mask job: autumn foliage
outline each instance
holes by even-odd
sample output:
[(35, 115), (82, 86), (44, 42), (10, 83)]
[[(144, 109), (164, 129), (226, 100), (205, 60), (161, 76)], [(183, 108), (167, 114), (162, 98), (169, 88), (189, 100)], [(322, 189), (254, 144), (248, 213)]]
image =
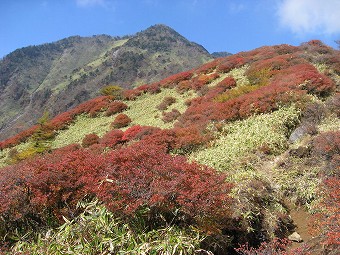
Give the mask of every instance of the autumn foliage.
[(128, 126), (131, 122), (131, 119), (125, 114), (124, 114), (120, 113), (122, 114), (117, 115), (113, 122), (112, 123), (112, 127), (115, 128), (120, 128)]
[(99, 136), (96, 134), (92, 133), (87, 135), (83, 138), (82, 142), (82, 146), (84, 147), (88, 147), (94, 144), (100, 143), (99, 142)]
[(115, 114), (118, 113), (119, 113), (127, 109), (129, 107), (126, 104), (120, 101), (115, 101), (109, 104), (107, 109), (105, 113), (106, 116), (110, 116)]
[(9, 231), (14, 226), (18, 226), (28, 220), (35, 222), (39, 225), (46, 225), (52, 218), (62, 220), (62, 216), (71, 217), (77, 214), (76, 203), (85, 196), (96, 196), (106, 203), (111, 210), (121, 217), (125, 217), (136, 212), (142, 208), (150, 208), (147, 218), (152, 219), (161, 213), (170, 220), (174, 211), (179, 210), (187, 223), (194, 223), (204, 228), (205, 221), (213, 222), (218, 229), (223, 228), (226, 221), (220, 221), (230, 217), (232, 200), (229, 196), (231, 185), (225, 181), (225, 176), (213, 170), (195, 163), (188, 163), (185, 157), (168, 155), (163, 146), (157, 145), (147, 142), (133, 144), (126, 148), (115, 150), (105, 154), (98, 153), (94, 151), (73, 146), (57, 150), (50, 154), (29, 160), (1, 169), (0, 186), (1, 195), (0, 200), (0, 212)]

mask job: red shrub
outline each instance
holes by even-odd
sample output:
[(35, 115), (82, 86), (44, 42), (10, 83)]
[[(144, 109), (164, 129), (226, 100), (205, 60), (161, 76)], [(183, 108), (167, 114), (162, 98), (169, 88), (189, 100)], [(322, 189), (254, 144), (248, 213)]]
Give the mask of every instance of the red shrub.
[(186, 81), (183, 81), (179, 82), (179, 83), (176, 87), (176, 91), (181, 94), (183, 94), (185, 92), (190, 90), (191, 88), (192, 90), (192, 82), (190, 81), (184, 80)]
[(120, 128), (128, 126), (131, 122), (131, 119), (125, 114), (121, 114), (117, 115), (113, 123), (111, 124), (113, 128)]
[(229, 77), (229, 76), (225, 78), (216, 85), (216, 87), (223, 88), (224, 90), (224, 91), (228, 89), (230, 89), (234, 87), (236, 87), (237, 83), (236, 85), (236, 81), (233, 77)]
[(162, 101), (156, 108), (159, 110), (163, 110), (163, 111), (167, 109), (168, 107), (176, 102), (176, 98), (169, 96), (165, 97), (164, 97)]
[(12, 147), (22, 142), (25, 142), (28, 138), (34, 134), (39, 127), (40, 126), (36, 125), (34, 126), (21, 132), (20, 133), (5, 140), (0, 143), (0, 149), (3, 149)]
[(143, 137), (143, 141), (146, 143), (152, 144), (166, 148), (167, 152), (171, 151), (175, 146), (176, 139), (176, 135), (174, 130), (172, 129), (164, 129), (152, 133), (152, 134)]
[(222, 59), (216, 59), (203, 65), (194, 71), (198, 74), (207, 74), (211, 72), (216, 69), (217, 66), (221, 60)]
[(324, 244), (327, 246), (339, 247), (340, 243), (340, 189), (339, 191), (340, 183), (340, 179), (337, 175), (337, 177), (327, 178), (324, 182), (323, 190), (325, 195), (320, 205), (319, 205), (323, 212), (318, 216), (318, 222), (317, 224), (324, 240)]
[(90, 178), (90, 182), (94, 181), (92, 176), (95, 176), (95, 170), (99, 170), (104, 161), (100, 155), (95, 155), (90, 152), (83, 149), (78, 149), (74, 150), (74, 145), (66, 149), (57, 150), (51, 154), (24, 161), (21, 163), (1, 169), (0, 184), (0, 192), (7, 195), (0, 196), (0, 215), (6, 219), (6, 222), (10, 227), (13, 222), (25, 222), (25, 220), (34, 220), (41, 224), (47, 224), (51, 217), (55, 217), (61, 220), (62, 216), (71, 217), (76, 211), (76, 203), (88, 193), (84, 190), (86, 181)]
[(309, 54), (314, 53), (322, 54), (326, 54), (332, 51), (332, 48), (330, 47), (325, 45), (322, 41), (318, 40), (311, 40), (305, 43), (302, 43), (300, 47), (301, 48), (306, 51), (307, 50)]
[(155, 83), (151, 84), (147, 84), (137, 87), (136, 90), (146, 93), (155, 94), (159, 93), (161, 91), (160, 84), (158, 83)]
[(204, 224), (209, 218), (209, 224), (219, 224), (219, 220), (228, 218), (230, 215), (230, 206), (231, 200), (229, 196), (231, 185), (224, 181), (226, 177), (209, 168), (198, 165), (194, 163), (189, 164), (184, 157), (176, 156), (174, 157), (166, 153), (162, 147), (156, 146), (146, 142), (143, 142), (109, 153), (107, 159), (109, 166), (101, 178), (103, 180), (99, 190), (95, 187), (96, 192), (100, 199), (104, 201), (113, 211), (128, 214), (132, 213), (142, 207), (147, 206), (151, 209), (148, 216), (154, 219), (154, 214), (162, 213), (166, 218), (169, 215), (172, 219), (171, 212), (176, 209), (180, 209), (180, 213), (185, 215), (199, 224)]
[(237, 254), (242, 255), (289, 255), (285, 252), (288, 247), (290, 243), (290, 241), (286, 239), (274, 239), (273, 241), (269, 242), (264, 242), (257, 248), (250, 247), (246, 244), (247, 245), (243, 245), (239, 248), (235, 249), (237, 253)]
[(150, 126), (141, 126), (137, 125), (130, 128), (129, 128), (124, 132), (123, 141), (140, 140), (144, 138), (161, 130), (161, 129), (156, 127)]
[(130, 127), (125, 131), (123, 136), (122, 139), (124, 141), (129, 141), (134, 140), (136, 136), (142, 129), (143, 128), (139, 125), (135, 125), (131, 127)]
[(160, 86), (164, 88), (172, 87), (172, 86), (176, 85), (180, 82), (188, 80), (193, 76), (193, 72), (191, 71), (185, 71), (187, 72), (183, 72), (175, 74), (166, 78), (161, 81), (160, 82)]
[(107, 108), (110, 103), (112, 102), (113, 98), (112, 96), (100, 96), (82, 103), (70, 111), (75, 115), (78, 115), (83, 113), (87, 113), (91, 116), (93, 117), (95, 116), (101, 111)]
[(229, 195), (231, 185), (225, 182), (226, 176), (204, 166), (187, 162), (186, 158), (167, 154), (163, 146), (155, 145), (149, 141), (135, 143), (126, 148), (116, 150), (103, 154), (90, 150), (72, 146), (4, 168), (0, 170), (0, 215), (4, 220), (7, 229), (23, 226), (29, 221), (34, 221), (42, 225), (47, 225), (49, 221), (55, 217), (62, 221), (62, 216), (73, 217), (77, 214), (76, 203), (86, 195), (99, 197), (116, 214), (123, 217), (128, 216), (146, 206), (150, 208), (147, 218), (154, 225), (160, 213), (170, 221), (174, 218), (172, 214), (178, 208), (181, 221), (187, 224), (195, 223), (199, 226), (214, 225), (219, 228), (227, 227), (227, 220), (231, 214), (232, 201)]
[(124, 90), (122, 94), (123, 98), (126, 100), (134, 100), (143, 93), (142, 91), (135, 89), (131, 89), (129, 90)]
[(183, 153), (188, 153), (194, 150), (198, 147), (202, 145), (209, 140), (210, 137), (207, 134), (203, 135), (199, 129), (195, 126), (189, 126), (191, 127), (182, 128), (178, 128), (174, 129), (176, 138), (175, 140), (174, 149), (180, 149)]
[(97, 134), (93, 133), (91, 134), (89, 134), (84, 137), (82, 141), (82, 146), (84, 147), (88, 147), (94, 144), (98, 144), (99, 142), (99, 136)]
[(109, 147), (114, 148), (117, 144), (121, 143), (124, 139), (123, 138), (124, 132), (118, 129), (113, 129), (115, 130), (110, 131), (103, 136), (100, 140), (100, 144), (104, 145), (105, 147)]
[(234, 54), (236, 55), (229, 56), (223, 59), (217, 68), (217, 71), (221, 73), (227, 73), (232, 70), (232, 69), (241, 67), (242, 66), (246, 63), (245, 59), (239, 54)]
[(106, 116), (110, 116), (123, 111), (127, 109), (129, 107), (124, 103), (119, 101), (115, 101), (111, 103), (108, 107), (108, 108), (105, 113)]
[(172, 109), (172, 111), (168, 112), (162, 112), (162, 120), (166, 123), (172, 122), (176, 120), (181, 114), (177, 109)]
[(69, 111), (62, 113), (58, 115), (51, 120), (50, 119), (49, 123), (53, 128), (54, 130), (58, 130), (66, 128), (67, 126), (73, 122), (75, 115), (72, 111)]
[(309, 64), (299, 64), (290, 67), (280, 72), (280, 74), (274, 77), (272, 83), (277, 83), (277, 85), (283, 87), (296, 88), (303, 89), (308, 91), (308, 93), (314, 94), (318, 96), (327, 96), (335, 89), (335, 85), (333, 81), (329, 78), (323, 74), (319, 73), (315, 67)]
[(326, 163), (326, 167), (323, 173), (328, 176), (333, 175), (338, 175), (340, 171), (340, 131), (330, 131), (328, 132), (322, 133), (316, 137), (313, 141), (313, 149), (316, 157), (321, 159)]

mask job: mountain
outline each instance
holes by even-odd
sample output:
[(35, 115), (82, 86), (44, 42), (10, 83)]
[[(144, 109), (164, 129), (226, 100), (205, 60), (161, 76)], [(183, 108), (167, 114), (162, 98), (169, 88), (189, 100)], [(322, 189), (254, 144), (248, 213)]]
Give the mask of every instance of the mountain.
[(155, 25), (133, 36), (115, 37), (104, 35), (89, 37), (74, 36), (52, 43), (18, 49), (4, 57), (0, 62), (0, 138), (16, 133), (36, 123), (37, 119), (47, 110), (52, 116), (65, 111), (88, 99), (98, 95), (101, 88), (109, 84), (118, 85), (124, 88), (130, 88), (147, 83), (158, 81), (172, 74), (191, 69), (213, 58), (201, 45), (190, 42), (171, 28), (164, 25)]
[[(36, 125), (0, 143), (0, 249), (5, 254), (56, 254), (72, 252), (76, 254), (210, 254), (221, 255), (268, 254), (289, 255), (318, 254), (339, 255), (340, 203), (339, 191), (340, 113), (340, 52), (315, 39), (297, 47), (289, 45), (264, 46), (256, 49), (213, 60), (190, 70), (169, 76), (159, 81), (123, 90), (118, 98), (111, 95), (92, 98), (51, 119), (44, 115)], [(145, 43), (132, 41), (142, 49)], [(313, 236), (309, 231), (309, 226), (313, 226)]]
[(215, 58), (224, 57), (226, 57), (232, 55), (231, 53), (223, 51), (224, 52), (215, 52), (211, 53), (211, 56)]

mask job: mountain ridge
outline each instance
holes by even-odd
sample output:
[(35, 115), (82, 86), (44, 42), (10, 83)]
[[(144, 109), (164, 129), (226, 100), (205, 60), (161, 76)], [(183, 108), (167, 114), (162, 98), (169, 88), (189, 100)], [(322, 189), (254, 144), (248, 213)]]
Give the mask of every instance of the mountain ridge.
[[(5, 56), (0, 62), (0, 108), (0, 137), (15, 133), (32, 124), (41, 116), (45, 109), (53, 116), (68, 109), (92, 97), (98, 95), (100, 88), (113, 83), (126, 88), (158, 80), (172, 74), (189, 69), (212, 59), (208, 52), (201, 46), (191, 43), (172, 29), (164, 25), (155, 25), (133, 36), (115, 37), (104, 35), (88, 37), (73, 36), (51, 43), (38, 46), (31, 46), (19, 49)], [(163, 41), (158, 41), (160, 35)], [(139, 48), (142, 42), (144, 48)], [(138, 43), (137, 47), (132, 45)]]

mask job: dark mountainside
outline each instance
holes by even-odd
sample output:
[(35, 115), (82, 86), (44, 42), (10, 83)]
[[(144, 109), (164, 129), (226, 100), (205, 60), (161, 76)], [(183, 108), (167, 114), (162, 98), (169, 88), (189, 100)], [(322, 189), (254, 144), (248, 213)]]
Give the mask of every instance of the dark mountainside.
[(0, 63), (0, 139), (3, 139), (20, 131), (36, 123), (37, 119), (46, 111), (52, 116), (65, 111), (89, 99), (99, 95), (100, 88), (109, 84), (118, 85), (125, 88), (132, 88), (138, 85), (155, 82), (173, 74), (196, 67), (212, 59), (211, 55), (200, 45), (190, 42), (172, 29), (164, 25), (155, 25), (133, 36), (119, 37), (114, 37), (103, 35), (88, 37), (73, 36), (53, 43), (49, 43), (37, 46), (30, 46), (16, 50), (3, 58)]

